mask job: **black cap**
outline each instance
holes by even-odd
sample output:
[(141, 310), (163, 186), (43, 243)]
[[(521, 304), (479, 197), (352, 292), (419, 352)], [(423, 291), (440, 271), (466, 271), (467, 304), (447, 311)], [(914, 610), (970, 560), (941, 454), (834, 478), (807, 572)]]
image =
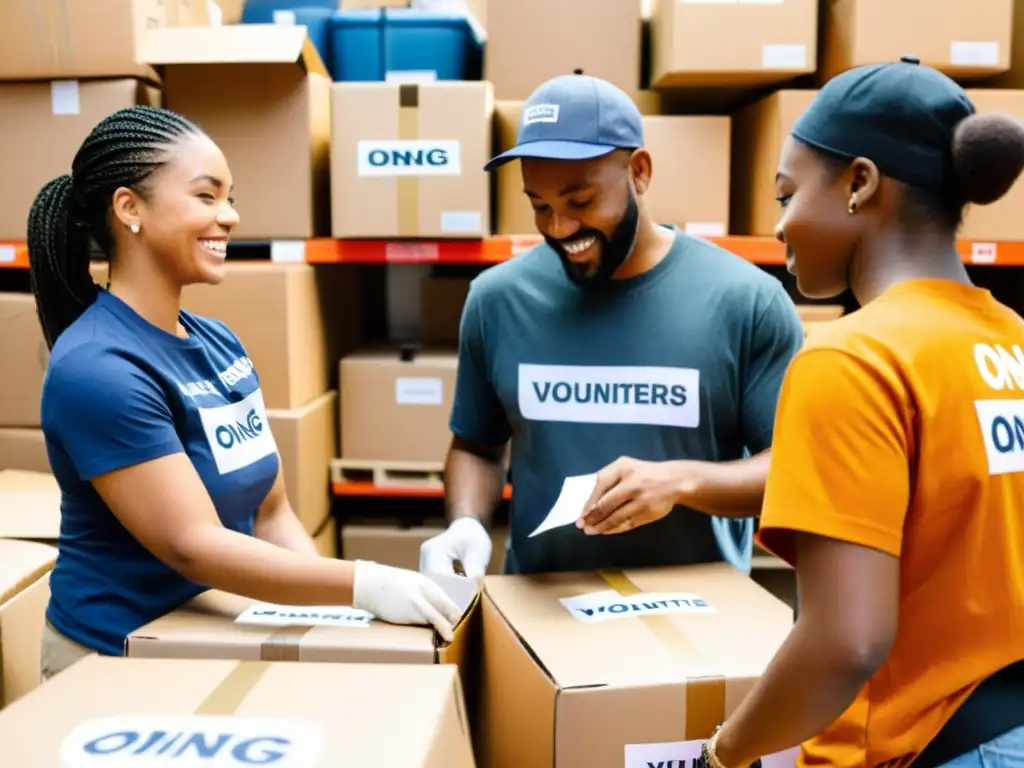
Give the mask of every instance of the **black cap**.
[(864, 157), (872, 160), (883, 174), (913, 186), (941, 188), (956, 184), (952, 160), (953, 135), (958, 123), (977, 111), (963, 89), (947, 76), (909, 56), (904, 56), (899, 63), (863, 66), (839, 74), (826, 83), (792, 129), (792, 135), (806, 144), (843, 157)]

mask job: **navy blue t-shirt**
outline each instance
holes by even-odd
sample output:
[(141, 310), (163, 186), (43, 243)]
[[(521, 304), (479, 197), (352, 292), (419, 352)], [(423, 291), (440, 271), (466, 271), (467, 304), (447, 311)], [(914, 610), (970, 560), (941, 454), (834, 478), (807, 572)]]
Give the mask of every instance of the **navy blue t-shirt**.
[(123, 527), (89, 482), (97, 476), (178, 452), (186, 452), (198, 472), (225, 527), (251, 536), (257, 510), (273, 485), (279, 468), (279, 456), (269, 427), (258, 378), (241, 342), (223, 323), (182, 311), (179, 319), (189, 338), (176, 337), (149, 323), (116, 296), (101, 290), (97, 300), (60, 336), (51, 353), (42, 394), (42, 425), (51, 466), (62, 492), (60, 535), (47, 618), (58, 630), (74, 640), (105, 655), (122, 655), (125, 636), (206, 590), (159, 561)]

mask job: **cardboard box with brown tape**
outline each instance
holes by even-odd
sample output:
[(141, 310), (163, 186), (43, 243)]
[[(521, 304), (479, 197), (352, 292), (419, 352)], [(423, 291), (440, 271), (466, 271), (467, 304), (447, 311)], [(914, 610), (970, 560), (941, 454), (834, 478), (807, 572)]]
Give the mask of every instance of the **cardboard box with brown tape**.
[[(642, 570), (551, 574), (536, 576), (487, 576), (482, 608), (484, 642), (481, 705), (482, 760), (494, 768), (609, 768), (622, 765), (625, 745), (647, 747), (653, 755), (657, 746), (706, 739), (741, 703), (790, 632), (793, 610), (728, 564)], [(626, 765), (648, 765), (646, 761), (626, 758)]]
[(381, 237), (478, 238), (490, 234), (489, 178), (482, 168), (490, 156), (493, 103), (490, 84), (483, 82), (440, 82), (417, 84), (375, 83), (334, 83), (331, 94), (332, 132), (331, 167), (332, 236), (343, 238)]
[[(13, 703), (40, 685), (41, 646), (45, 612), (49, 597), (49, 578), (57, 553), (56, 548), (41, 543), (0, 539), (0, 708)], [(9, 764), (4, 753), (4, 765)]]
[(196, 661), (118, 659), (91, 655), (66, 670), (14, 707), (0, 713), (0, 733), (5, 767), (44, 768), (103, 764), (242, 765), (367, 768), (383, 766), (422, 766), (426, 768), (473, 768), (474, 762), (461, 685), (452, 667), (268, 663), (215, 660)]

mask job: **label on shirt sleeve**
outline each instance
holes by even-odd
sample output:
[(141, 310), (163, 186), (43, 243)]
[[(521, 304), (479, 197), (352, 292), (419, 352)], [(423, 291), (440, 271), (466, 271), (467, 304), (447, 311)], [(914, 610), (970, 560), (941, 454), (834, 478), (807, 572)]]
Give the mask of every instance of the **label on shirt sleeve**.
[(276, 452), (276, 445), (270, 430), (261, 389), (256, 390), (242, 401), (222, 406), (198, 409), (208, 443), (219, 473), (223, 475), (242, 469)]

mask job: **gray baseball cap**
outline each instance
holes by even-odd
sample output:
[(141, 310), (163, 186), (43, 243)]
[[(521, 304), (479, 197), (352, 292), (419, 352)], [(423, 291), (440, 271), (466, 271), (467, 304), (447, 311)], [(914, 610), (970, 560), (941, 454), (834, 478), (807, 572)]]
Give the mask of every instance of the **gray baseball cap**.
[(490, 171), (514, 159), (529, 158), (560, 160), (585, 160), (600, 157), (618, 149), (637, 149), (644, 145), (641, 113), (630, 96), (609, 82), (577, 72), (577, 74), (556, 77), (540, 85), (523, 105), (516, 146), (490, 160), (483, 168)]

